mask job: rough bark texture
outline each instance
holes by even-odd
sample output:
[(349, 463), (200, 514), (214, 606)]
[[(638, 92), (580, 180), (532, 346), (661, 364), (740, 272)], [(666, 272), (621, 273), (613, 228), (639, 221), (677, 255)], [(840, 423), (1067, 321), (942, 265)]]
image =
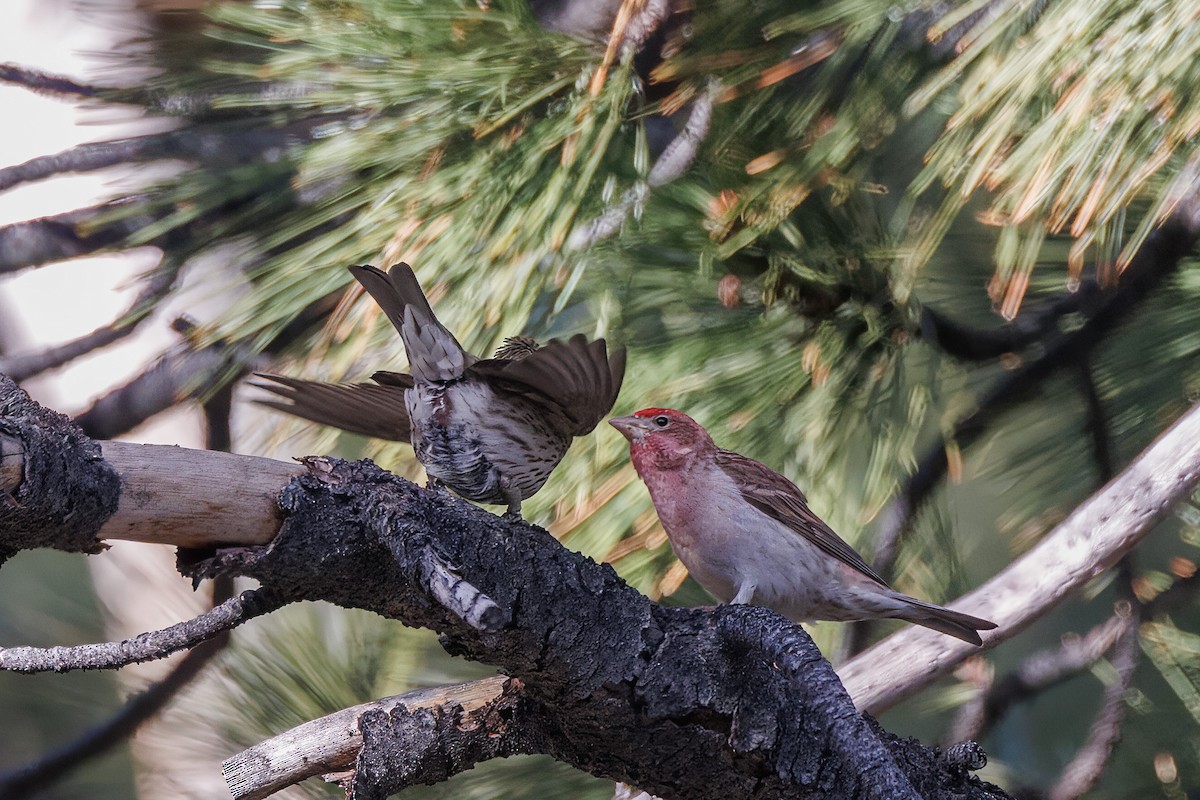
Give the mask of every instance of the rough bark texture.
[[(241, 549), (228, 561), (220, 554), (191, 568), (194, 574), (213, 574), (228, 569), (255, 577), (289, 600), (326, 600), (347, 607), (368, 608), (406, 624), (437, 629), (450, 653), (503, 666), (524, 683), (536, 749), (587, 771), (642, 786), (664, 797), (827, 797), (831, 798), (1000, 797), (1000, 793), (942, 762), (918, 743), (894, 740), (856, 712), (829, 665), (803, 630), (760, 608), (675, 609), (658, 606), (623, 583), (611, 568), (569, 551), (537, 526), (502, 519), (441, 492), (421, 489), (369, 463), (312, 458), (310, 473), (294, 480), (280, 497), (286, 520), (274, 543), (250, 557)], [(507, 625), (497, 632), (481, 631), (433, 599), (423, 565), (430, 547), (464, 579), (507, 612)], [(402, 738), (397, 748), (414, 746)]]
[(70, 552), (97, 553), (103, 548), (96, 535), (106, 520), (116, 511), (120, 490), (118, 474), (103, 460), (99, 445), (89, 439), (65, 416), (44, 408), (35, 403), (6, 376), (0, 373), (0, 436), (8, 436), (20, 442), (25, 457), (22, 479), (14, 492), (0, 499), (0, 565), (19, 550), (46, 547)]
[(358, 720), (364, 743), (354, 768), (350, 794), (351, 800), (381, 800), (416, 783), (432, 784), (443, 781), (485, 760), (543, 751), (521, 723), (529, 704), (520, 690), (518, 682), (513, 681), (513, 690), (506, 688), (494, 701), (480, 708), (468, 709), (456, 703), (414, 708), (401, 704), (387, 710), (374, 708)]

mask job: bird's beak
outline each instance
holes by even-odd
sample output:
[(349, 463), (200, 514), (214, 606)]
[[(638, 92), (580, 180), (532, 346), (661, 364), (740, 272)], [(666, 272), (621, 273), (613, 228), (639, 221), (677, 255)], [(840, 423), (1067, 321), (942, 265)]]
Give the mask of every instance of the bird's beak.
[(635, 416), (627, 416), (614, 418), (609, 420), (609, 424), (621, 432), (626, 438), (632, 442), (641, 441), (650, 429), (647, 421)]

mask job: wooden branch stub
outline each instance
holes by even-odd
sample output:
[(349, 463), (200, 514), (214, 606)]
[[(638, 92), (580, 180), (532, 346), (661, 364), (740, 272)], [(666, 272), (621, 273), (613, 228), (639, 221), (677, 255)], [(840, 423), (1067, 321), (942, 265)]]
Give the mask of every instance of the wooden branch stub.
[(286, 787), (315, 776), (353, 770), (363, 746), (362, 719), (368, 714), (381, 712), (388, 715), (401, 706), (411, 713), (422, 709), (458, 708), (465, 722), (476, 722), (479, 713), (519, 687), (520, 682), (502, 675), (460, 685), (422, 689), (348, 708), (309, 722), (278, 735), (227, 759), (221, 767), (233, 800), (260, 800)]
[(100, 530), (101, 538), (168, 544), (179, 547), (197, 547), (261, 545), (271, 543), (283, 520), (275, 498), (291, 479), (305, 471), (301, 465), (266, 458), (164, 446), (110, 441), (101, 443), (104, 457), (116, 470), (121, 479), (121, 493), (117, 511)]

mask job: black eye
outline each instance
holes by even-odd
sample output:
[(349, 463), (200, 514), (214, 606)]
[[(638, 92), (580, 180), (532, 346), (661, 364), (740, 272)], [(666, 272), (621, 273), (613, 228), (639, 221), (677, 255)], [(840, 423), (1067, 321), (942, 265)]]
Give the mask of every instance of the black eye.
[(661, 428), (665, 428), (669, 423), (669, 418), (665, 415), (660, 415), (655, 417), (653, 421), (655, 425)]

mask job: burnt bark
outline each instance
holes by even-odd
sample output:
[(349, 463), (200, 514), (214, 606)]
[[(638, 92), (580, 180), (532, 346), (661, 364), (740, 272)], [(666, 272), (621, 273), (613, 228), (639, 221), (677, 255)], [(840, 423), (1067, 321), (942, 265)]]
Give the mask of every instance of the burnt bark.
[(116, 511), (121, 486), (117, 474), (103, 459), (99, 445), (85, 436), (69, 418), (37, 405), (5, 375), (0, 374), (0, 437), (8, 436), (21, 440), (24, 452), (23, 478), (14, 493), (0, 495), (0, 565), (19, 550), (46, 547), (69, 552), (98, 553), (103, 547), (96, 536), (104, 522)]

